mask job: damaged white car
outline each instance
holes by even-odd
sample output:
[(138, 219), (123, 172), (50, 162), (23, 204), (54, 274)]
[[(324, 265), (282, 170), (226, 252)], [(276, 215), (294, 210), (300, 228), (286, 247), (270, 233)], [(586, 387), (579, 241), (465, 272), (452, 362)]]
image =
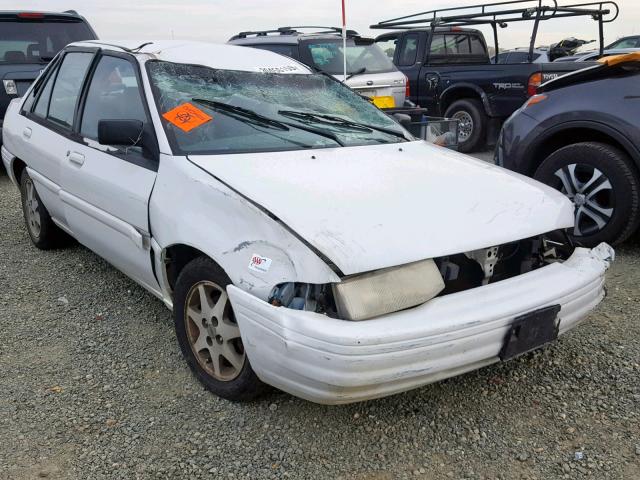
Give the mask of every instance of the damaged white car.
[(12, 101), (5, 118), (2, 158), (13, 181), (20, 187), (27, 230), (37, 248), (60, 246), (70, 235), (105, 259), (173, 308), (177, 337), (184, 356), (198, 379), (214, 393), (234, 401), (254, 398), (267, 383), (304, 399), (324, 403), (349, 403), (397, 393), (449, 377), (538, 348), (577, 325), (604, 298), (605, 270), (615, 254), (605, 243), (592, 250), (573, 247), (562, 233), (574, 224), (573, 206), (563, 195), (535, 181), (411, 137), (397, 122), (338, 82), (288, 58), (267, 51), (199, 43), (112, 44), (95, 41), (69, 45), (49, 66), (23, 98)]

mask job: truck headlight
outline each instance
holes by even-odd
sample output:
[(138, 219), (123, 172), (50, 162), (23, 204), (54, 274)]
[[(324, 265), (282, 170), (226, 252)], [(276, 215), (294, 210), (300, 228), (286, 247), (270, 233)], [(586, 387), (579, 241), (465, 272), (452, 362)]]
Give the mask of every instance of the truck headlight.
[(18, 90), (15, 81), (11, 79), (7, 80), (3, 80), (3, 83), (5, 91), (8, 95), (18, 95)]
[(339, 317), (348, 320), (363, 320), (412, 307), (423, 303), (435, 297), (445, 286), (441, 275), (434, 261), (430, 259), (401, 266), (389, 268), (346, 278), (341, 282), (333, 285), (334, 296)]

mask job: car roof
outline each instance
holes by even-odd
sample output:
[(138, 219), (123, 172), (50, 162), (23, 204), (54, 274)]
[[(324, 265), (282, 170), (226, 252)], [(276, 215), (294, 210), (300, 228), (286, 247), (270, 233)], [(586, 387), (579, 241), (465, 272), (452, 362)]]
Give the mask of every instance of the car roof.
[(66, 47), (87, 47), (98, 48), (109, 51), (130, 53), (144, 60), (152, 59), (176, 63), (199, 65), (217, 69), (269, 73), (291, 73), (308, 74), (312, 73), (308, 67), (293, 59), (266, 50), (248, 49), (240, 46), (193, 41), (165, 40), (154, 41), (114, 40), (93, 40), (73, 43)]

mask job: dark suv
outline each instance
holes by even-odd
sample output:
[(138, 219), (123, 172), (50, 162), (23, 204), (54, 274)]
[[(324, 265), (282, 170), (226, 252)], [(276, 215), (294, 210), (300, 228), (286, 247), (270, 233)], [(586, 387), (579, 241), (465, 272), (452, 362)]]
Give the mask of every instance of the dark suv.
[(587, 246), (594, 246), (602, 241), (613, 244), (622, 242), (637, 230), (640, 219), (640, 53), (602, 59), (601, 64), (559, 78), (540, 86), (538, 95), (532, 97), (504, 124), (496, 150), (496, 164), (527, 175), (564, 192), (575, 204), (575, 225), (572, 234), (577, 243)]
[(11, 100), (24, 94), (30, 85), (54, 56), (69, 43), (82, 40), (97, 39), (96, 34), (85, 19), (74, 11), (56, 13), (0, 11), (0, 75), (2, 82), (0, 89), (0, 140), (2, 123), (8, 105)]

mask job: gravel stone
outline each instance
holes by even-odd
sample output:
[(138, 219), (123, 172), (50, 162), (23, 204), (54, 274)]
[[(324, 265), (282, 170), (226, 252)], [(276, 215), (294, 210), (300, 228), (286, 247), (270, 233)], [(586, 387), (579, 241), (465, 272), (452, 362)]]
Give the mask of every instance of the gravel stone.
[[(76, 244), (67, 249), (42, 252), (33, 247), (24, 228), (18, 193), (4, 174), (0, 175), (0, 409), (0, 480), (31, 480), (35, 478), (92, 480), (167, 479), (308, 479), (373, 480), (462, 478), (515, 480), (568, 478), (627, 479), (640, 478), (640, 294), (640, 242), (637, 238), (617, 249), (617, 260), (608, 275), (608, 298), (580, 327), (547, 348), (403, 394), (359, 404), (333, 407), (313, 404), (274, 390), (256, 403), (231, 403), (206, 392), (191, 374), (178, 349), (170, 313), (163, 304), (91, 252)], [(575, 462), (575, 451), (585, 451), (585, 461)]]

